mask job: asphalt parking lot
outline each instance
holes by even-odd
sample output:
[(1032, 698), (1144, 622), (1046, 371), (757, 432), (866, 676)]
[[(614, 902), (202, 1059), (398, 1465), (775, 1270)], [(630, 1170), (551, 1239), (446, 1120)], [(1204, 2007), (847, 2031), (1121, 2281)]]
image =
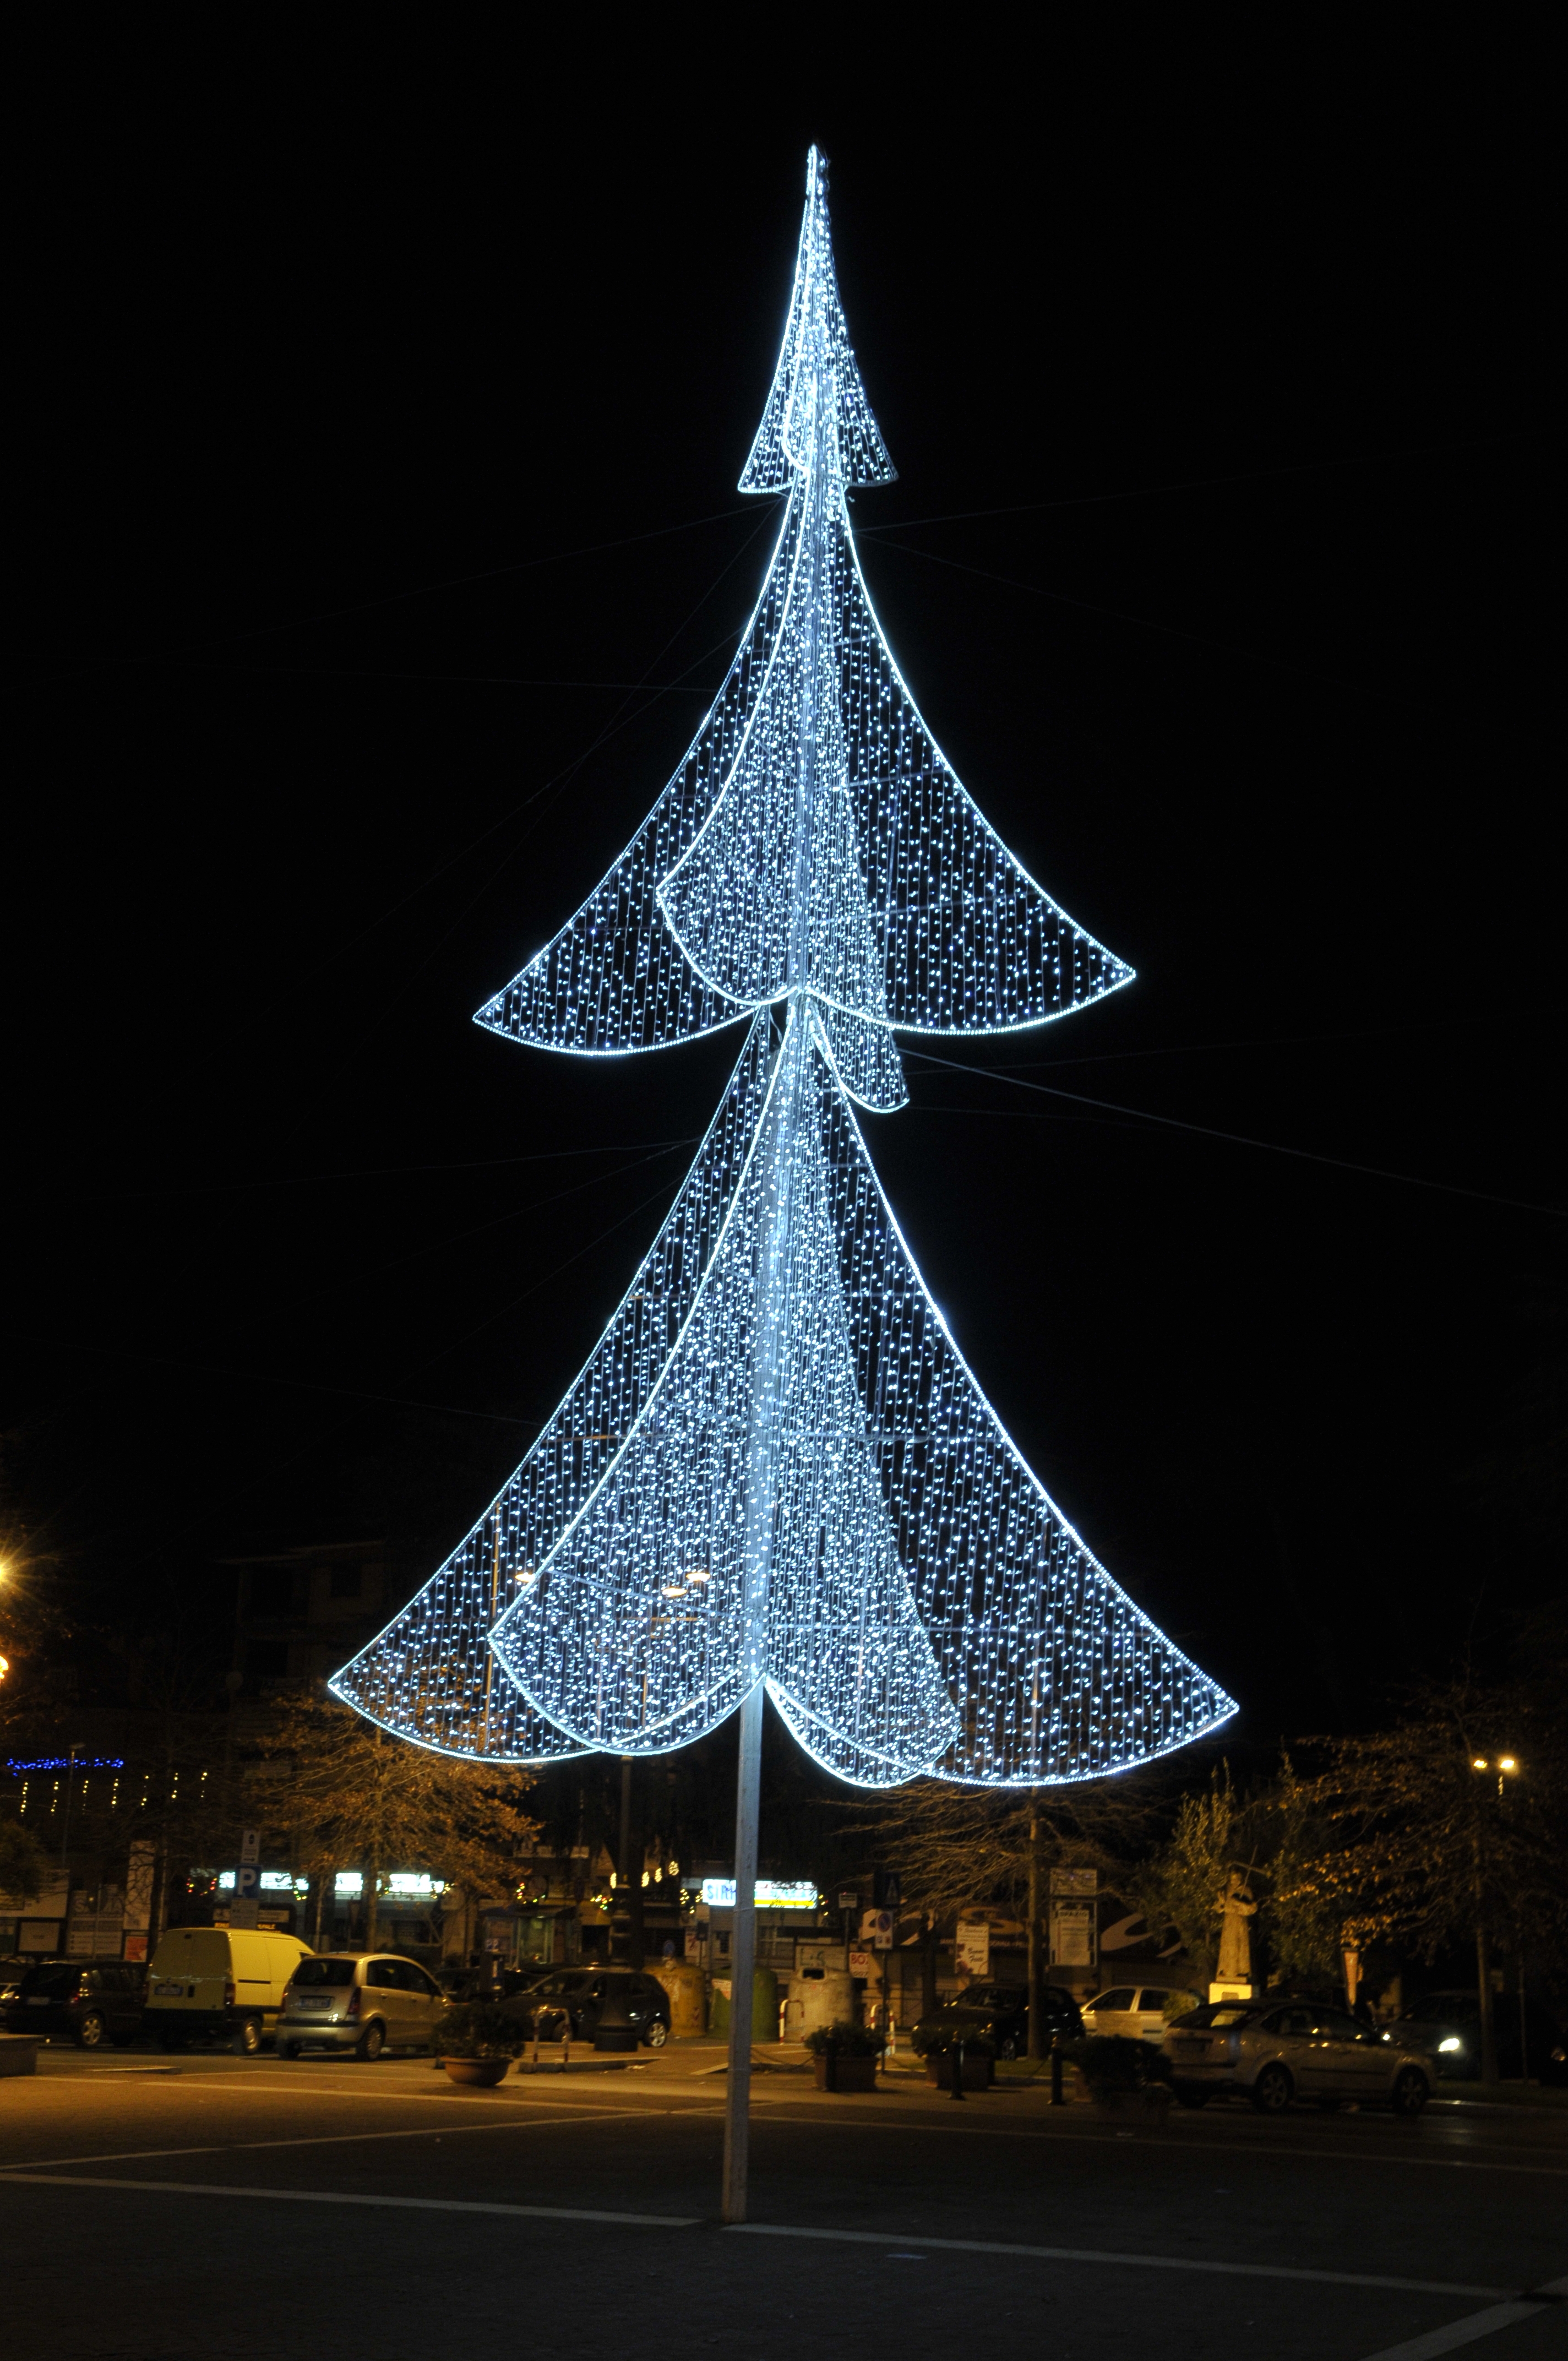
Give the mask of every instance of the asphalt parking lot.
[(1049, 2106), (1043, 2086), (1000, 2089), (956, 2104), (908, 2073), (867, 2096), (820, 2095), (802, 2072), (767, 2072), (755, 2081), (751, 2222), (737, 2230), (716, 2222), (723, 2088), (717, 2050), (679, 2048), (616, 2071), (592, 2060), (463, 2092), (424, 2058), (378, 2062), (44, 2050), (37, 2077), (0, 2081), (0, 2246), (10, 2349), (104, 2361), (164, 2361), (241, 2334), (287, 2356), (364, 2345), (384, 2361), (441, 2354), (455, 2334), (671, 2356), (729, 2346), (748, 2358), (861, 2356), (879, 2343), (909, 2361), (981, 2339), (1106, 2361), (1242, 2354), (1272, 2361), (1414, 2361), (1469, 2346), (1508, 2361), (1568, 2355), (1568, 2114), (1531, 2108), (1437, 2108), (1414, 2125), (1373, 2112), (1261, 2120), (1234, 2103), (1153, 2122)]

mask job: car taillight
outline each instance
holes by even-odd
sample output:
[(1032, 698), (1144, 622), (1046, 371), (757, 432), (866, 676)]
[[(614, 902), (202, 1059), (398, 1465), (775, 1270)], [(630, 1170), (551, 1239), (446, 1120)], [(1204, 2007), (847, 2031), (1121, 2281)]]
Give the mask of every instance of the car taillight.
[(343, 2013), (345, 2017), (356, 2018), (360, 2012), (360, 1990), (356, 1985), (351, 1991)]
[(286, 2012), (290, 2006), (292, 1992), (291, 1982), (285, 1985), (281, 1993), (280, 2006), (281, 2012)]
[(224, 1985), (224, 2004), (225, 2008), (235, 2006), (236, 2002), (236, 1988), (235, 1981), (231, 1978), (225, 1978)]

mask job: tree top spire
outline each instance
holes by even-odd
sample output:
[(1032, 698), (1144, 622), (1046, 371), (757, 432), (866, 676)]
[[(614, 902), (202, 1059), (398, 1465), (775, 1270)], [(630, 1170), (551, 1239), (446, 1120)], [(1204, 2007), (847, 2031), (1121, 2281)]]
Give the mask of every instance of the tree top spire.
[(792, 292), (775, 373), (757, 434), (738, 485), (740, 492), (759, 494), (786, 492), (795, 473), (805, 471), (809, 456), (804, 435), (795, 434), (796, 418), (804, 428), (807, 392), (814, 378), (829, 380), (820, 392), (832, 401), (839, 468), (846, 486), (869, 486), (891, 482), (897, 477), (867, 398), (848, 332), (834, 269), (827, 197), (828, 160), (815, 145), (807, 157), (806, 198)]

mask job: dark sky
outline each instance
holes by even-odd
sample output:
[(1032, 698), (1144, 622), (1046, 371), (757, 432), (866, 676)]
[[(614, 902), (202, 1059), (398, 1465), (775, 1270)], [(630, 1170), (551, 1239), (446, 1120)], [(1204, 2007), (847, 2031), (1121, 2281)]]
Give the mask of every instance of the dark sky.
[(27, 347), (40, 399), (27, 462), (42, 516), (17, 662), (7, 880), (9, 1343), (0, 1375), (18, 1497), (39, 1538), (133, 1615), (212, 1590), (211, 1561), (247, 1549), (387, 1531), (411, 1587), (467, 1527), (571, 1378), (661, 1220), (741, 1037), (603, 1066), (515, 1049), (468, 1021), (596, 883), (682, 755), (756, 592), (773, 511), (733, 490), (773, 369), (812, 137), (829, 152), (840, 286), (899, 483), (856, 502), (866, 569), (894, 647), (938, 737), (990, 819), (1068, 910), (1139, 970), (1114, 1001), (1028, 1037), (942, 1052), (1082, 1098), (912, 1064), (913, 1109), (866, 1126), (885, 1184), (957, 1338), (1056, 1499), (1132, 1593), (1241, 1699), (1247, 1741), (1363, 1720), (1403, 1673), (1496, 1632), (1552, 1572), (1493, 1473), (1563, 1312), (1562, 1201), (1554, 1106), (1560, 987), (1532, 713), (1541, 462), (1532, 255), (1541, 166), (1514, 94), (1529, 61), (1460, 47), (1404, 55), (1138, 54), (1122, 36), (762, 101), (757, 78), (587, 86), (591, 61), (370, 19), (362, 43), (57, 57), (36, 90), (49, 159), (30, 216), (45, 288)]

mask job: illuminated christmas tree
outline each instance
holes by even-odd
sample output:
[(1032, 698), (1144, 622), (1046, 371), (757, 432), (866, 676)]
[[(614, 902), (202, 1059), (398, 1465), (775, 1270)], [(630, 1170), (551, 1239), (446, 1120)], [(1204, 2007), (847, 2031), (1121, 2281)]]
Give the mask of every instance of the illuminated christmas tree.
[(1000, 1425), (927, 1293), (872, 1171), (850, 1102), (885, 1112), (905, 1103), (895, 1033), (995, 1033), (1041, 1025), (1130, 982), (1131, 971), (1066, 917), (996, 839), (940, 752), (896, 669), (859, 568), (845, 494), (894, 478), (850, 346), (831, 258), (824, 160), (813, 150), (793, 294), (776, 374), (740, 489), (784, 498), (782, 524), (756, 610), (714, 708), (641, 831), (578, 914), (476, 1020), (519, 1041), (588, 1056), (651, 1049), (751, 1020), (723, 1104), (670, 1216), (586, 1368), (496, 1502), (411, 1604), (333, 1684), (340, 1696), (400, 1735), (459, 1754), (537, 1763), (587, 1750), (652, 1754), (699, 1738), (763, 1685), (805, 1747), (840, 1776), (878, 1787), (926, 1772), (970, 1782), (1036, 1784), (1106, 1774), (1186, 1743), (1230, 1715), (1234, 1704), (1136, 1609), (1063, 1519)]
[(401, 1737), (471, 1757), (537, 1763), (587, 1750), (648, 1755), (688, 1743), (742, 1708), (738, 1882), (743, 1905), (755, 1862), (756, 1770), (764, 1691), (806, 1751), (843, 1779), (883, 1788), (922, 1773), (977, 1784), (1044, 1784), (1113, 1773), (1190, 1742), (1234, 1712), (1233, 1702), (1132, 1604), (1050, 1500), (983, 1396), (920, 1279), (871, 1165), (853, 1105), (890, 1112), (906, 1101), (896, 1035), (1000, 1033), (1043, 1025), (1128, 983), (1132, 971), (1071, 921), (997, 840), (937, 746), (897, 669), (860, 573), (846, 494), (894, 477), (848, 339), (831, 258), (823, 159), (813, 150), (793, 293), (776, 373), (740, 489), (783, 501), (778, 535), (756, 609), (714, 707), (635, 840), (564, 930), (478, 1016), (478, 1023), (523, 1043), (590, 1057), (660, 1049), (733, 1024), (749, 1028), (719, 1110), (668, 1219), (584, 1370), (499, 1499), (412, 1602), (333, 1683), (339, 1696)]

